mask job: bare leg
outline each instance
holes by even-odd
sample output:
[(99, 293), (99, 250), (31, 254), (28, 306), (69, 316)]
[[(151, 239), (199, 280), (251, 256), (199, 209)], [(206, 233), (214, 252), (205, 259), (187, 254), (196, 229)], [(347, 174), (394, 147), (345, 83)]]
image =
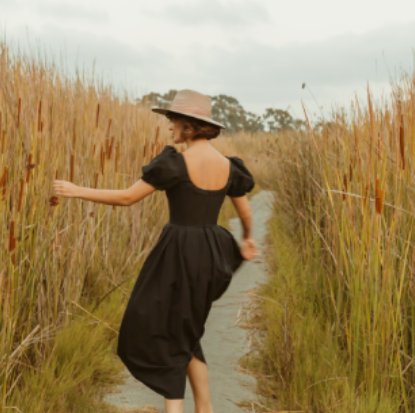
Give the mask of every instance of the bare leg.
[(168, 399), (164, 398), (165, 403), (166, 413), (183, 413), (183, 411), (184, 399)]
[(195, 405), (195, 413), (213, 413), (212, 405), (211, 405), (207, 365), (203, 362), (194, 356), (188, 366), (187, 371), (188, 376), (192, 389)]

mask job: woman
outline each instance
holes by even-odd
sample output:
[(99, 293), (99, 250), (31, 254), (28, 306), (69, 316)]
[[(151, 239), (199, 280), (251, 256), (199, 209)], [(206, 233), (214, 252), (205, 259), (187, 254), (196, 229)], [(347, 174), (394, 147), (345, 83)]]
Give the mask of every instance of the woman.
[[(234, 156), (223, 156), (209, 143), (210, 139), (216, 138), (225, 127), (211, 118), (211, 100), (207, 96), (191, 90), (182, 90), (177, 93), (169, 109), (153, 108), (154, 112), (165, 115), (170, 121), (173, 143), (185, 143), (187, 148), (182, 154), (169, 144), (146, 165), (142, 167), (142, 176), (135, 184), (126, 190), (97, 190), (77, 186), (65, 181), (55, 180), (54, 189), (57, 196), (75, 197), (111, 205), (130, 205), (141, 200), (156, 190), (165, 190), (168, 199), (170, 216), (162, 231), (156, 244), (146, 259), (135, 284), (125, 311), (119, 333), (117, 353), (132, 375), (164, 398), (167, 413), (182, 413), (187, 373), (193, 391), (196, 413), (213, 413), (209, 390), (207, 365), (200, 342), (211, 306), (227, 289), (234, 273), (244, 261), (257, 257), (259, 253), (251, 234), (252, 216), (246, 195), (255, 185), (254, 179), (241, 158)], [(230, 232), (216, 222), (226, 194), (230, 197), (240, 217), (243, 228), (243, 238), (241, 248)]]

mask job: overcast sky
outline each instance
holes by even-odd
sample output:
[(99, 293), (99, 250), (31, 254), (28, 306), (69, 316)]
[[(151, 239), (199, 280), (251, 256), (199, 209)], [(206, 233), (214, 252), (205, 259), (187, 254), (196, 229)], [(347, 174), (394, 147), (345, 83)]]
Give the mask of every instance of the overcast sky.
[[(415, 0), (409, 0), (241, 0), (158, 0), (153, 2), (140, 0), (53, 0), (0, 0), (0, 27), (14, 45), (19, 44), (21, 48), (38, 45), (56, 56), (65, 55), (68, 69), (72, 71), (76, 64), (91, 67), (95, 59), (97, 72), (113, 83), (121, 82), (138, 97), (150, 91), (164, 93), (171, 89), (193, 89), (209, 95), (226, 94), (237, 98), (246, 109), (261, 115), (267, 107), (289, 109), (294, 116), (302, 118), (301, 99), (311, 113), (319, 113), (318, 103), (327, 112), (332, 105), (348, 105), (355, 95), (364, 96), (367, 81), (375, 92), (389, 91), (389, 77), (399, 75), (403, 70), (412, 73), (415, 42)], [(307, 86), (304, 90), (301, 86), (304, 81)]]

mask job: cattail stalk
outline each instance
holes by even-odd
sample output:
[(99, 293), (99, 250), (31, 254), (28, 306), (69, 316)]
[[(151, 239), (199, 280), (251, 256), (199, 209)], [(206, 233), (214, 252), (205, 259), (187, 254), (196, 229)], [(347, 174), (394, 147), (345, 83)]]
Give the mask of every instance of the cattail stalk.
[(71, 154), (70, 171), (70, 182), (73, 182), (74, 180), (74, 154)]
[(3, 195), (2, 199), (4, 199), (6, 194), (6, 190), (7, 176), (7, 167), (4, 167), (4, 170), (3, 175), (0, 181), (0, 187), (3, 187)]
[(375, 193), (375, 207), (376, 213), (380, 213), (380, 197), (379, 182), (379, 178), (376, 178)]
[(107, 130), (106, 134), (106, 138), (109, 138), (110, 134), (110, 131), (112, 120), (110, 117)]
[(72, 135), (73, 139), (73, 148), (75, 151), (76, 137), (76, 118), (73, 118), (73, 137)]
[(405, 161), (404, 142), (404, 117), (405, 116), (401, 115), (400, 130), (400, 151), (402, 164), (402, 168), (404, 171), (405, 167)]
[(101, 147), (100, 156), (100, 160), (101, 170), (102, 176), (104, 173), (104, 154), (102, 146)]
[(31, 168), (30, 167), (32, 160), (32, 156), (33, 156), (31, 152), (29, 155), (28, 165), (27, 166), (26, 179), (26, 183), (29, 183), (30, 176), (30, 172)]
[(98, 128), (99, 118), (100, 109), (100, 105), (98, 102), (97, 106), (96, 115), (96, 123), (95, 127)]
[(41, 132), (41, 114), (42, 102), (43, 101), (39, 100), (38, 109), (38, 132)]
[[(14, 236), (14, 228), (15, 224), (14, 220), (12, 220), (10, 225), (9, 244), (9, 251), (11, 252), (15, 251), (14, 250), (16, 246), (16, 239)], [(12, 263), (14, 264), (16, 263), (15, 258), (15, 254), (13, 253), (12, 258)]]
[(111, 155), (114, 142), (115, 136), (113, 135), (111, 139), (111, 142), (109, 148), (109, 152), (108, 159), (110, 159)]
[(381, 190), (380, 198), (379, 213), (380, 214), (382, 214), (383, 203), (385, 191), (383, 190)]
[(17, 123), (17, 127), (19, 127), (20, 123), (21, 106), (21, 99), (19, 96), (18, 105), (18, 114)]
[(366, 184), (366, 187), (364, 199), (364, 207), (366, 207), (368, 195), (369, 189), (370, 184), (368, 184), (370, 183)]
[(20, 190), (19, 197), (18, 208), (18, 212), (22, 211), (21, 210), (22, 201), (23, 197), (24, 183), (24, 178), (20, 179)]
[(99, 173), (95, 173), (95, 182), (94, 187), (96, 190), (98, 183), (98, 179)]
[(119, 151), (119, 143), (117, 143), (116, 150), (115, 165), (115, 170), (116, 174), (118, 170), (117, 165), (118, 167)]
[[(343, 191), (346, 192), (347, 192), (347, 176), (348, 175), (344, 174), (343, 185)], [(343, 193), (342, 196), (343, 197), (343, 201), (346, 200), (346, 193)]]

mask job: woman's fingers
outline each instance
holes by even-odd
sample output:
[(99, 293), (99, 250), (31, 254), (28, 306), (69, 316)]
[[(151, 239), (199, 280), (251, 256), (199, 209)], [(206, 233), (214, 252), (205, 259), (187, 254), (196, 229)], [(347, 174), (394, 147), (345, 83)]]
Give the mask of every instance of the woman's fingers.
[(243, 240), (243, 245), (241, 249), (241, 253), (246, 260), (250, 260), (260, 255), (260, 253), (255, 244), (254, 240), (250, 238), (247, 238)]
[(53, 185), (53, 189), (54, 193), (58, 196), (69, 197), (75, 197), (76, 195), (76, 188), (78, 187), (70, 182), (62, 180), (54, 180)]

